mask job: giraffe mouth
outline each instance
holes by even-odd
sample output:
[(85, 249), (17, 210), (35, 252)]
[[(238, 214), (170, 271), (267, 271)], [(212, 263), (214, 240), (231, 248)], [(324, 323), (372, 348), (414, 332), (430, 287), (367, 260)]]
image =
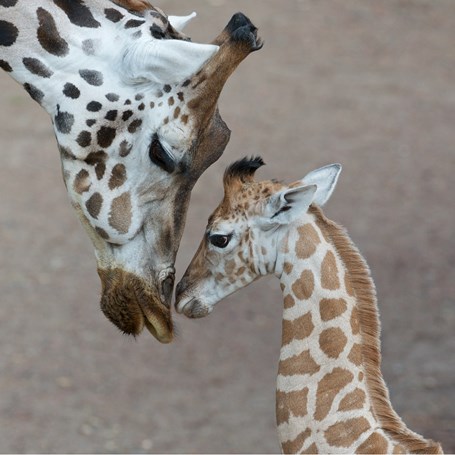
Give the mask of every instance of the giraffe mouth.
[(194, 319), (198, 318), (202, 318), (208, 316), (214, 308), (203, 303), (197, 298), (192, 298), (186, 302), (181, 301), (177, 304), (176, 309), (178, 313), (183, 313), (186, 317)]
[(101, 309), (107, 318), (124, 333), (136, 336), (140, 334), (145, 327), (160, 343), (170, 343), (173, 338), (173, 327), (170, 308), (162, 302), (157, 291), (141, 278), (131, 273), (117, 268), (108, 270), (97, 269), (102, 283)]

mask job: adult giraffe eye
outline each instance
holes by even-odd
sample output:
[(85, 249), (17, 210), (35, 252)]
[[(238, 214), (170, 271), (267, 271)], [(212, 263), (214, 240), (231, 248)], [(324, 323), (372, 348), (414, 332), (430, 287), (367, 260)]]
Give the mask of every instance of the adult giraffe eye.
[(167, 172), (172, 173), (175, 169), (175, 163), (163, 147), (160, 142), (156, 134), (153, 137), (152, 142), (150, 146), (149, 152), (149, 156), (152, 162)]
[(232, 237), (232, 234), (228, 235), (221, 235), (216, 234), (209, 236), (209, 239), (210, 243), (216, 247), (221, 248), (226, 248), (229, 243)]

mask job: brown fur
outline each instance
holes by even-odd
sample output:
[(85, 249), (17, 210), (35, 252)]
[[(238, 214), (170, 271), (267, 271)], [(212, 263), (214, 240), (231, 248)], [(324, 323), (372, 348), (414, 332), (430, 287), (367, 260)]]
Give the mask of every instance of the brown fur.
[(393, 440), (403, 445), (412, 453), (443, 453), (440, 444), (424, 438), (408, 429), (401, 419), (392, 408), (386, 386), (381, 373), (380, 331), (375, 288), (367, 264), (343, 228), (326, 218), (319, 208), (312, 206), (309, 211), (315, 215), (317, 224), (327, 238), (332, 242), (346, 267), (357, 299), (362, 341), (362, 357), (366, 372), (367, 389), (372, 403), (374, 413), (383, 428)]

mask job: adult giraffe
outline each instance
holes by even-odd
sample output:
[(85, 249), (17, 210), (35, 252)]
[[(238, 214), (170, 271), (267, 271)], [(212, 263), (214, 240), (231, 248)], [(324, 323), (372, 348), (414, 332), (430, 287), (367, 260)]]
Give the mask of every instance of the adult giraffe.
[(9, 73), (51, 116), (61, 156), (64, 180), (71, 202), (94, 245), (102, 286), (101, 309), (108, 318), (125, 333), (138, 335), (145, 326), (160, 342), (170, 342), (173, 336), (170, 303), (174, 282), (174, 263), (181, 237), (192, 187), (204, 170), (220, 157), (229, 140), (230, 132), (218, 113), (217, 102), (226, 80), (245, 57), (262, 46), (255, 27), (241, 12), (234, 15), (222, 33), (210, 44), (194, 44), (180, 31), (195, 14), (185, 17), (168, 16), (144, 0), (0, 0), (0, 68)]

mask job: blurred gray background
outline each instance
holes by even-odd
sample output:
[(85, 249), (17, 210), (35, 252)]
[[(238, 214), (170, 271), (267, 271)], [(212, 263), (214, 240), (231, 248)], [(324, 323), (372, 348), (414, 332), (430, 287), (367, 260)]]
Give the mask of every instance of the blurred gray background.
[[(186, 14), (196, 9), (198, 17), (186, 31), (196, 41), (209, 42), (239, 9), (252, 18), (266, 42), (263, 50), (250, 56), (228, 82), (220, 101), (220, 111), (233, 132), (231, 142), (222, 158), (206, 172), (195, 188), (177, 263), (179, 279), (199, 243), (207, 218), (222, 196), (221, 176), (226, 164), (245, 155), (260, 154), (269, 165), (258, 172), (258, 177), (294, 180), (319, 166), (338, 161), (345, 166), (338, 187), (326, 209), (327, 216), (345, 225), (369, 263), (378, 289), (382, 326), (383, 370), (395, 408), (413, 430), (442, 442), (446, 452), (455, 452), (455, 206), (455, 2), (451, 0), (247, 0), (196, 0), (189, 2), (162, 0), (155, 3), (171, 14)], [(102, 315), (98, 306), (100, 287), (92, 248), (68, 202), (60, 171), (59, 157), (49, 117), (3, 72), (0, 77), (0, 452), (278, 452), (274, 419), (274, 390), (280, 339), (282, 302), (277, 279), (264, 279), (224, 301), (208, 319), (192, 321), (176, 316), (180, 336), (171, 346), (161, 345), (145, 333), (136, 340), (121, 335)]]

